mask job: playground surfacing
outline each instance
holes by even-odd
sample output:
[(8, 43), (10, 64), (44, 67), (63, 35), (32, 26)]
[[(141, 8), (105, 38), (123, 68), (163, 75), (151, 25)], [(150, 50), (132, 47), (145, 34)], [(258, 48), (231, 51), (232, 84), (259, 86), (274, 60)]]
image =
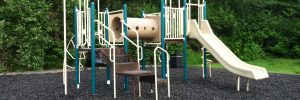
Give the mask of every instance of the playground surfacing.
[[(203, 80), (199, 69), (189, 69), (189, 80), (185, 82), (183, 79), (183, 69), (178, 68), (176, 69), (171, 69), (170, 77), (171, 85), (171, 98), (167, 98), (167, 87), (164, 85), (159, 85), (159, 100), (167, 100), (165, 99), (173, 100), (221, 100), (225, 99), (240, 100), (248, 99), (259, 100), (264, 100), (268, 99), (273, 100), (293, 100), (300, 99), (300, 75), (271, 74), (269, 79), (255, 81), (253, 80), (250, 81), (250, 91), (246, 91), (246, 79), (242, 78), (241, 83), (241, 88), (240, 92), (236, 92), (236, 84), (237, 76), (224, 69), (212, 69), (212, 77), (205, 80)], [(106, 85), (106, 78), (105, 69), (97, 70), (97, 95), (91, 95), (91, 77), (90, 70), (82, 71), (81, 74), (81, 86), (79, 90), (76, 89), (74, 76), (74, 72), (68, 72), (69, 78), (68, 95), (64, 96), (64, 89), (62, 77), (62, 73), (48, 74), (15, 75), (5, 76), (0, 76), (0, 100), (6, 100), (15, 99), (19, 100), (28, 99), (33, 100), (37, 99), (50, 100), (62, 100), (69, 99), (88, 100), (92, 99), (99, 100), (114, 100), (113, 95), (113, 90), (112, 85)], [(119, 77), (117, 95), (117, 100), (128, 100), (132, 99), (131, 86), (129, 92), (124, 92), (121, 84), (123, 77)], [(142, 83), (142, 98), (136, 97), (137, 99), (146, 100), (155, 100), (155, 95), (150, 93), (150, 84), (146, 83)]]

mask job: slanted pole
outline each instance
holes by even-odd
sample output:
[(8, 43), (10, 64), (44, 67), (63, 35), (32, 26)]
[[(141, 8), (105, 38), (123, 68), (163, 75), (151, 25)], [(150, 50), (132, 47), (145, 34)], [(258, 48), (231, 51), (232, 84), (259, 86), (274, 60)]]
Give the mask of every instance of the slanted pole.
[(91, 59), (92, 75), (92, 93), (95, 94), (96, 94), (96, 78), (95, 59), (96, 58), (95, 51), (95, 24), (94, 20), (95, 22), (94, 18), (95, 20), (94, 11), (95, 9), (94, 2), (91, 2), (91, 7), (89, 8), (91, 8), (90, 12), (91, 16), (90, 15), (91, 19), (90, 17), (91, 21), (90, 19), (91, 23), (90, 22), (91, 26), (90, 24), (91, 28)]

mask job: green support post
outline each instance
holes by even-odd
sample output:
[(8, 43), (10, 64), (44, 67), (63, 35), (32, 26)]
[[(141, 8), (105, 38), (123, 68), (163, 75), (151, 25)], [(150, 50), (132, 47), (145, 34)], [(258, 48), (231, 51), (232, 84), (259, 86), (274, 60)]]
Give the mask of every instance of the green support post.
[(91, 26), (91, 55), (92, 53), (91, 58), (92, 75), (92, 93), (95, 94), (96, 92), (96, 78), (95, 63), (95, 57), (96, 59), (95, 52), (95, 23), (94, 19), (95, 19), (94, 13), (95, 9), (94, 2), (91, 2), (91, 8), (90, 6), (91, 10), (90, 12), (91, 16), (90, 18), (91, 20), (91, 24), (90, 22)]
[[(144, 47), (144, 41), (142, 39), (142, 45), (141, 43), (142, 47), (141, 45), (142, 49), (143, 47), (142, 52), (143, 52), (142, 57), (143, 55), (142, 64), (142, 70), (145, 70), (146, 69), (145, 64), (146, 64), (145, 59), (146, 57), (145, 52), (146, 54), (145, 50), (146, 51)], [(142, 18), (146, 17), (144, 15), (144, 11), (142, 11), (141, 15), (141, 19)]]
[[(106, 68), (107, 66), (106, 73), (107, 84), (110, 84), (111, 77), (110, 74), (111, 76), (110, 69), (110, 64), (109, 66), (107, 63)], [(109, 17), (108, 14), (109, 11), (107, 7), (105, 10), (105, 26), (109, 27), (109, 23), (108, 18)], [(109, 41), (109, 31), (106, 27), (105, 32), (105, 38), (108, 42)], [(110, 44), (106, 43), (106, 48), (110, 47), (109, 46), (109, 45)]]
[(188, 80), (188, 76), (187, 61), (187, 24), (186, 20), (187, 22), (187, 17), (186, 4), (186, 0), (184, 0), (183, 2), (184, 6), (183, 4), (184, 10), (184, 18), (183, 16), (184, 24), (183, 22), (184, 26), (184, 56), (183, 54), (184, 58), (184, 79), (185, 81)]
[(75, 82), (78, 90), (80, 85), (79, 74), (79, 52), (78, 48), (79, 50), (78, 41), (78, 37), (77, 39), (78, 35), (77, 30), (78, 29), (77, 24), (77, 10), (78, 10), (76, 6), (74, 8), (74, 27), (75, 39), (74, 37), (75, 41), (75, 74), (76, 72), (75, 78), (76, 82)]
[[(105, 26), (109, 27), (109, 20), (108, 22), (109, 16), (109, 11), (107, 7), (105, 10)], [(106, 27), (105, 29), (105, 38), (108, 42), (109, 40), (109, 31)], [(110, 44), (106, 43), (106, 47), (109, 47), (109, 45)]]
[[(208, 71), (207, 66), (207, 50), (205, 47), (203, 51), (204, 52), (203, 56), (204, 62), (204, 79), (207, 79), (207, 69)], [(207, 10), (206, 1), (204, 1), (204, 19), (207, 20)]]
[[(161, 0), (161, 46), (163, 49), (167, 49), (165, 47), (165, 7), (164, 9), (165, 5), (165, 0)], [(162, 53), (162, 57), (161, 55), (162, 59), (161, 57), (162, 63), (162, 70), (161, 73), (162, 71), (162, 76), (165, 80), (166, 76), (166, 55), (163, 51)]]
[[(123, 10), (123, 14), (124, 22), (127, 23), (127, 9), (126, 0), (124, 0)], [(129, 80), (127, 76), (125, 76), (124, 79), (124, 90), (127, 91), (128, 91), (128, 88)], [(128, 42), (124, 37), (124, 48), (126, 55), (128, 52)], [(128, 29), (126, 25), (122, 26), (124, 27), (124, 32), (125, 36), (128, 36)]]

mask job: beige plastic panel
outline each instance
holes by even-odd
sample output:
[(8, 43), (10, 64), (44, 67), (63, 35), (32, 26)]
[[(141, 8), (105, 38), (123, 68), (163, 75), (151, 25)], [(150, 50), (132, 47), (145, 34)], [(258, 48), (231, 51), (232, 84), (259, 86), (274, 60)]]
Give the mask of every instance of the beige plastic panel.
[[(140, 18), (130, 18), (132, 17), (127, 18), (127, 24), (129, 25), (138, 31), (139, 35), (139, 39), (143, 39), (147, 41), (148, 42), (160, 42), (160, 16), (150, 16), (152, 17)], [(110, 15), (109, 26), (115, 33), (116, 38), (116, 42), (123, 42), (124, 38), (121, 34), (122, 28), (122, 24), (120, 20), (123, 20), (123, 14), (121, 13), (118, 14)], [(133, 40), (136, 39), (136, 34), (132, 29), (128, 28), (128, 37)], [(110, 40), (112, 40), (112, 35), (110, 35)], [(112, 34), (111, 32), (110, 34)]]

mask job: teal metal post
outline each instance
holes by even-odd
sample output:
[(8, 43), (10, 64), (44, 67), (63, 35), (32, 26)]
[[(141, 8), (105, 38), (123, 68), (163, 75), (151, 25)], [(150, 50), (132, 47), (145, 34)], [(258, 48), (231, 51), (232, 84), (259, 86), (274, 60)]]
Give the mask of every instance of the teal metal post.
[[(164, 9), (165, 5), (165, 1), (164, 3), (165, 0), (161, 0), (161, 46), (163, 49), (167, 49), (165, 47), (165, 7)], [(162, 77), (165, 78), (166, 78), (166, 55), (163, 51), (162, 53), (162, 57), (161, 55), (162, 59), (162, 72), (161, 70), (162, 74)]]
[[(126, 1), (124, 0), (123, 10), (123, 14), (124, 22), (127, 23), (127, 8)], [(128, 91), (128, 88), (129, 80), (127, 76), (125, 76), (124, 79), (124, 90), (127, 91)], [(124, 48), (126, 55), (128, 52), (128, 42), (124, 37)], [(126, 25), (122, 26), (124, 27), (124, 32), (125, 36), (128, 36), (128, 29)]]
[[(146, 54), (145, 56), (146, 51), (145, 53), (146, 49), (145, 51), (144, 41), (142, 39), (142, 45), (141, 43), (142, 47), (141, 45), (142, 49), (143, 47), (142, 52), (143, 52), (142, 57), (143, 55), (142, 64), (142, 70), (143, 70), (147, 69), (145, 67), (146, 61), (145, 63)], [(146, 17), (144, 15), (144, 11), (142, 11), (141, 15), (141, 19), (142, 18)]]
[[(207, 50), (205, 47), (203, 51), (204, 52), (203, 56), (204, 62), (204, 79), (207, 79), (207, 69), (208, 71), (207, 66)], [(204, 19), (207, 20), (207, 8), (206, 1), (204, 1)]]
[(91, 13), (91, 19), (90, 17), (91, 21), (90, 25), (91, 27), (91, 55), (92, 53), (91, 58), (92, 56), (91, 60), (92, 74), (92, 93), (95, 94), (96, 92), (96, 78), (95, 63), (95, 56), (96, 58), (95, 53), (95, 24), (94, 20), (95, 18), (94, 13), (95, 9), (94, 2), (91, 2), (91, 10), (90, 15)]
[[(105, 24), (108, 28), (109, 27), (109, 23), (108, 18), (109, 20), (108, 16), (109, 18), (109, 11), (107, 7), (105, 10)], [(109, 31), (106, 27), (105, 29), (105, 38), (108, 42), (109, 40)], [(110, 46), (108, 45), (110, 44), (106, 43), (106, 47)]]
[(187, 17), (186, 4), (186, 0), (183, 1), (184, 13), (184, 17), (183, 15), (184, 20), (183, 18), (184, 24), (183, 22), (184, 26), (184, 56), (183, 54), (184, 58), (184, 79), (185, 81), (188, 80), (188, 76), (187, 61)]
[[(124, 3), (123, 8), (123, 14), (124, 22), (127, 23), (127, 7), (126, 3)], [(124, 38), (124, 49), (127, 54), (128, 52), (128, 42), (126, 38)], [(128, 36), (128, 29), (126, 25), (124, 25), (124, 32), (125, 36)]]
[[(110, 75), (111, 75), (110, 70), (110, 65), (107, 64), (106, 67), (107, 67), (106, 71), (106, 75), (107, 83), (111, 84), (110, 83), (111, 78)], [(107, 7), (105, 10), (105, 26), (109, 27), (109, 24), (108, 21), (109, 23), (108, 18), (109, 17), (108, 14), (109, 11)], [(109, 40), (109, 32), (107, 28), (105, 30), (105, 38), (108, 42)], [(106, 45), (107, 49), (109, 46), (109, 45), (107, 42)]]
[(74, 27), (75, 39), (74, 37), (75, 41), (75, 71), (76, 75), (75, 76), (76, 82), (75, 82), (77, 86), (78, 89), (80, 84), (79, 75), (79, 52), (78, 48), (79, 50), (78, 46), (79, 48), (78, 43), (78, 37), (77, 39), (78, 35), (77, 30), (78, 29), (77, 24), (77, 10), (78, 10), (76, 6), (74, 8)]

